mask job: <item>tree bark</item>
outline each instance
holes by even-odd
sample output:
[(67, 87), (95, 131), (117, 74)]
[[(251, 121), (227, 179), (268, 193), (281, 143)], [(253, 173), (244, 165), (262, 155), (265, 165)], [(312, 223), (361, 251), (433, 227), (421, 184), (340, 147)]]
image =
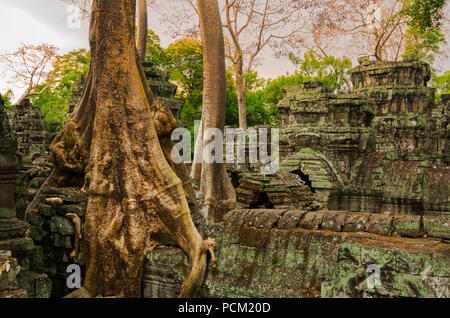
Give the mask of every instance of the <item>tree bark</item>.
[(236, 87), (238, 102), (239, 123), (239, 127), (244, 130), (247, 130), (248, 127), (247, 124), (246, 99), (247, 95), (247, 86), (246, 79), (243, 73), (243, 59), (242, 54), (239, 58), (237, 63), (233, 66), (235, 77), (236, 83)]
[(146, 0), (138, 0), (138, 8), (137, 6), (138, 16), (137, 41), (137, 45), (139, 56), (142, 62), (145, 60), (146, 53), (147, 47), (148, 23), (148, 17), (147, 4)]
[(91, 63), (83, 95), (72, 116), (51, 145), (52, 158), (56, 166), (51, 178), (60, 184), (66, 182), (71, 175), (82, 175), (88, 198), (84, 229), (84, 250), (86, 261), (86, 275), (84, 285), (91, 295), (134, 297), (141, 297), (141, 280), (145, 255), (165, 240), (180, 246), (190, 257), (191, 269), (180, 293), (180, 297), (192, 297), (196, 295), (204, 277), (207, 251), (211, 252), (215, 242), (210, 239), (204, 241), (193, 224), (181, 180), (174, 172), (165, 157), (159, 141), (156, 126), (161, 125), (155, 115), (157, 109), (143, 72), (137, 53), (134, 34), (135, 26), (136, 0), (94, 0), (92, 9), (90, 33)]
[(224, 162), (207, 163), (200, 154), (204, 147), (214, 141), (211, 137), (205, 136), (205, 132), (209, 129), (219, 129), (223, 135), (225, 121), (226, 99), (226, 76), (223, 32), (217, 0), (197, 0), (198, 11), (200, 22), (200, 27), (204, 51), (204, 89), (201, 126), (196, 145), (195, 158), (201, 158), (201, 163), (194, 163), (190, 175), (200, 183), (200, 190), (203, 198), (208, 209), (208, 218), (215, 221), (221, 221), (224, 213), (235, 207), (236, 201), (236, 195), (225, 169)]

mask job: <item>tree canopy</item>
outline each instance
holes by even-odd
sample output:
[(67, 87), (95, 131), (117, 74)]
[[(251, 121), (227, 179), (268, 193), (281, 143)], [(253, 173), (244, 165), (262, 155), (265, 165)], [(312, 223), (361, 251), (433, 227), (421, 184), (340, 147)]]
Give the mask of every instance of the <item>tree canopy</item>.
[(39, 107), (44, 114), (46, 120), (49, 125), (50, 130), (60, 130), (68, 118), (67, 112), (68, 108), (68, 103), (72, 93), (73, 86), (77, 83), (78, 77), (88, 71), (90, 59), (90, 53), (84, 49), (71, 51), (63, 55), (57, 56), (45, 82), (37, 86), (37, 90), (48, 87), (42, 94), (36, 97), (32, 97), (33, 106)]

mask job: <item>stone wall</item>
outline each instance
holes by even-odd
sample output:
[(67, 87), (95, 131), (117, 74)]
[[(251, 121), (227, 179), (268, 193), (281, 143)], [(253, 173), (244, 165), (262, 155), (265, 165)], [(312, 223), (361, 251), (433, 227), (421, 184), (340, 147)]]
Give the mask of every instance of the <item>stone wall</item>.
[(29, 224), (17, 218), (15, 199), (15, 192), (17, 180), (17, 176), (20, 170), (20, 161), (16, 153), (17, 149), (17, 144), (15, 140), (9, 124), (8, 118), (4, 110), (3, 101), (0, 95), (0, 298), (39, 297), (49, 297), (51, 285), (46, 274), (39, 274), (42, 257), (42, 251), (39, 247), (35, 246), (32, 240), (29, 236)]
[[(38, 209), (31, 212), (28, 216), (28, 221), (31, 225), (30, 230), (30, 236), (36, 244), (43, 250), (42, 271), (46, 273), (52, 281), (53, 289), (53, 296), (60, 297), (67, 295), (71, 291), (66, 287), (67, 273), (67, 267), (71, 264), (78, 264), (84, 273), (84, 257), (82, 251), (83, 241), (81, 237), (76, 243), (76, 236), (82, 234), (87, 199), (86, 195), (82, 193), (80, 188), (74, 187), (69, 188), (50, 188), (45, 191), (40, 198), (41, 202)], [(80, 220), (80, 232), (76, 233), (76, 227), (70, 214), (74, 214), (78, 216)]]
[(322, 202), (332, 209), (368, 212), (389, 211), (397, 214), (442, 215), (450, 213), (449, 118), (448, 106), (434, 103), (434, 89), (426, 86), (431, 74), (428, 64), (416, 61), (393, 62), (371, 61), (362, 58), (359, 66), (352, 70), (353, 90), (331, 93), (319, 82), (309, 82), (285, 89), (285, 97), (278, 105), (281, 123), (280, 149), (282, 161), (280, 171), (299, 171), (311, 181), (312, 187), (318, 194)]
[(15, 200), (18, 219), (25, 219), (25, 211), (28, 204), (32, 199), (34, 195), (48, 176), (52, 169), (52, 165), (49, 161), (47, 138), (47, 125), (44, 120), (44, 116), (40, 109), (32, 105), (29, 99), (24, 99), (20, 105), (14, 105), (8, 114), (11, 127), (12, 135), (17, 142), (17, 152), (19, 163), (19, 172), (17, 176), (15, 191)]
[(253, 174), (247, 175), (241, 178), (239, 186), (236, 190), (237, 201), (241, 208), (291, 208), (315, 210), (320, 209), (320, 204), (316, 195), (312, 192), (310, 188), (298, 175), (290, 173), (279, 173), (268, 176)]
[(33, 106), (29, 99), (24, 99), (20, 105), (15, 105), (11, 107), (10, 116), (11, 128), (14, 136), (18, 144), (18, 152), (21, 154), (23, 163), (31, 162), (35, 159), (43, 155), (47, 152), (47, 128), (43, 113), (41, 112), (39, 108)]
[[(216, 250), (217, 264), (215, 269), (209, 268), (201, 293), (201, 297), (450, 297), (450, 219), (414, 216), (393, 216), (380, 214), (356, 213), (337, 211), (318, 211), (280, 210), (236, 210), (228, 213), (223, 224), (215, 225), (212, 235), (218, 243)], [(149, 253), (146, 259), (143, 289), (144, 297), (176, 297), (187, 274), (189, 268), (187, 256), (178, 248), (164, 247)], [(371, 286), (367, 282), (372, 273), (367, 269), (379, 266), (381, 285)]]

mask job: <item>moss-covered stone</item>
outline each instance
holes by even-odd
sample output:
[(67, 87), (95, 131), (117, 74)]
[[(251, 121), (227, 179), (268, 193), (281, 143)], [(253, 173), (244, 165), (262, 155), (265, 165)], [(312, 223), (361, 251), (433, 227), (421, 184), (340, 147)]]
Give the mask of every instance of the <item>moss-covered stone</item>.
[(62, 235), (71, 235), (75, 234), (74, 227), (71, 221), (66, 218), (59, 216), (53, 216), (50, 220), (49, 224), (51, 232), (58, 233)]
[(404, 216), (398, 216), (394, 217), (393, 221), (393, 225), (395, 230), (399, 235), (409, 237), (420, 237), (421, 235), (421, 217), (419, 216), (406, 215)]
[[(201, 297), (381, 297), (449, 297), (448, 272), (450, 257), (448, 244), (430, 239), (418, 239), (384, 236), (361, 232), (339, 232), (328, 230), (310, 230), (302, 228), (279, 229), (275, 228), (270, 229), (243, 224), (239, 226), (241, 237), (239, 244), (231, 243), (221, 238), (238, 229), (229, 227), (216, 228), (215, 235), (220, 243), (216, 246), (217, 267), (208, 271), (207, 277), (200, 293)], [(173, 297), (179, 289), (189, 269), (186, 255), (179, 250), (171, 248), (163, 248), (154, 251), (147, 256), (143, 283), (144, 295), (148, 297)], [(367, 283), (373, 273), (367, 269), (371, 266), (378, 266), (380, 272), (381, 286), (371, 286)]]
[(39, 214), (42, 216), (48, 217), (52, 217), (52, 216), (56, 215), (56, 211), (54, 207), (48, 205), (42, 204), (39, 207)]
[(448, 217), (443, 217), (445, 216), (440, 217), (424, 216), (423, 219), (424, 230), (426, 234), (430, 237), (448, 239), (450, 239), (450, 218)]

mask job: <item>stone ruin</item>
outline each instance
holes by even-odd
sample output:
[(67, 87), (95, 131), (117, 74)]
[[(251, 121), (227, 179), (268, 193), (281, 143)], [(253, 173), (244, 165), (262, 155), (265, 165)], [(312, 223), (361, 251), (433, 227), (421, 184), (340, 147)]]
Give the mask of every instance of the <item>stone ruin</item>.
[[(50, 187), (44, 191), (39, 198), (40, 202), (37, 208), (28, 215), (27, 220), (30, 225), (30, 236), (33, 240), (43, 251), (43, 272), (47, 273), (52, 283), (52, 296), (61, 297), (71, 292), (66, 285), (67, 274), (66, 269), (69, 264), (79, 264), (84, 274), (84, 262), (82, 233), (87, 201), (86, 195), (82, 193), (80, 187)], [(175, 97), (177, 87), (169, 82), (168, 75), (164, 72), (154, 69), (150, 63), (143, 63), (144, 71), (151, 89), (155, 97), (161, 99), (171, 110), (179, 122), (180, 118), (182, 105)], [(81, 97), (86, 75), (79, 76), (78, 84), (74, 86), (69, 102), (68, 113), (71, 114)], [(188, 202), (192, 210), (199, 209), (193, 202)], [(194, 224), (201, 227), (202, 221), (194, 219)], [(77, 230), (76, 218), (80, 221), (81, 229)], [(54, 205), (54, 199), (61, 201)], [(199, 217), (200, 212), (194, 214)], [(40, 171), (31, 170), (35, 173)]]
[(25, 211), (28, 204), (52, 170), (53, 165), (49, 162), (47, 125), (44, 120), (44, 116), (40, 109), (33, 106), (30, 100), (26, 98), (22, 101), (20, 105), (13, 105), (8, 113), (11, 130), (13, 138), (17, 141), (17, 153), (20, 161), (16, 184), (15, 196), (17, 215), (22, 221), (25, 217)]
[[(414, 60), (399, 62), (370, 61), (364, 57), (352, 72), (353, 90), (330, 92), (319, 82), (309, 82), (285, 89), (285, 97), (278, 105), (281, 124), (280, 149), (281, 171), (273, 176), (257, 176), (245, 165), (246, 173), (239, 175), (232, 166), (229, 172), (238, 179), (237, 196), (242, 208), (228, 212), (223, 222), (212, 226), (210, 235), (218, 241), (216, 269), (209, 270), (200, 294), (206, 297), (450, 297), (450, 208), (449, 127), (448, 98), (443, 96), (441, 104), (434, 104), (435, 91), (426, 86), (430, 78), (429, 65)], [(176, 297), (188, 272), (188, 259), (179, 248), (164, 247), (147, 254), (143, 284), (145, 297)], [(295, 208), (295, 199), (289, 199), (292, 189), (296, 196), (308, 195), (321, 203), (324, 209)], [(375, 264), (381, 270), (380, 285), (370, 286), (368, 269)], [(301, 177), (300, 184), (283, 177), (284, 172)], [(285, 206), (278, 206), (268, 195), (275, 195)]]
[(18, 151), (22, 158), (22, 162), (25, 164), (31, 164), (32, 161), (46, 154), (47, 152), (47, 126), (43, 114), (39, 108), (33, 106), (31, 102), (28, 98), (25, 98), (20, 105), (12, 105), (10, 112), (10, 117), (11, 129), (18, 145)]
[(281, 123), (280, 149), (282, 161), (280, 170), (288, 172), (299, 171), (311, 184), (323, 203), (328, 204), (329, 209), (368, 212), (388, 211), (395, 214), (446, 215), (450, 214), (449, 119), (448, 104), (434, 104), (435, 91), (426, 86), (430, 78), (430, 69), (428, 65), (419, 61), (388, 62), (360, 59), (361, 65), (352, 70), (353, 90), (331, 93), (319, 82), (309, 82), (285, 89), (285, 97), (278, 105)]
[(33, 241), (29, 235), (29, 224), (17, 218), (15, 199), (15, 192), (17, 180), (17, 175), (20, 171), (21, 163), (17, 154), (17, 143), (15, 139), (9, 123), (8, 117), (5, 111), (2, 99), (0, 95), (0, 298), (43, 297), (50, 297), (51, 284), (46, 274), (40, 274), (42, 262), (42, 249), (34, 245)]
[(239, 187), (236, 190), (237, 202), (240, 203), (241, 208), (248, 209), (255, 209), (262, 208), (268, 209), (273, 208), (277, 209), (288, 208), (292, 208), (308, 210), (316, 210), (321, 207), (316, 196), (306, 184), (298, 175), (289, 173), (279, 173), (270, 176), (256, 175), (246, 175), (240, 179)]
[[(415, 61), (390, 63), (363, 59), (352, 75), (354, 89), (335, 93), (327, 91), (320, 82), (307, 82), (300, 86), (285, 89), (285, 97), (279, 104), (281, 127), (281, 172), (271, 176), (257, 176), (249, 169), (242, 173), (232, 171), (241, 208), (229, 212), (222, 222), (210, 225), (207, 230), (209, 236), (217, 238), (217, 268), (209, 270), (199, 296), (211, 297), (450, 297), (450, 282), (449, 155), (449, 131), (448, 98), (444, 95), (440, 104), (434, 104), (434, 91), (426, 86), (430, 73), (428, 65)], [(9, 276), (0, 275), (0, 295), (41, 297), (49, 295), (49, 282), (45, 274), (27, 285), (16, 278), (25, 273), (46, 273), (51, 279), (53, 296), (62, 296), (70, 292), (65, 285), (69, 263), (84, 266), (82, 228), (87, 199), (78, 187), (49, 189), (42, 194), (40, 206), (27, 217), (29, 224), (16, 220), (11, 211), (11, 193), (14, 189), (14, 174), (21, 169), (18, 165), (13, 169), (0, 160), (0, 188), (9, 190), (2, 192), (0, 207), (9, 207), (9, 217), (0, 219), (0, 251), (0, 267), (9, 262)], [(176, 297), (189, 269), (188, 257), (179, 249), (172, 247), (161, 247), (147, 255), (142, 284), (144, 297)], [(164, 98), (173, 99), (175, 92), (164, 77), (144, 66), (152, 90)], [(381, 286), (368, 287), (368, 265), (379, 265), (381, 272)], [(14, 159), (15, 152), (2, 133), (0, 140), (1, 151)], [(22, 254), (11, 242), (13, 237), (26, 242), (29, 253)], [(13, 220), (22, 224), (22, 229), (13, 233), (5, 224)], [(176, 102), (171, 108), (178, 120), (181, 108)], [(37, 287), (29, 292), (18, 292), (23, 285)], [(81, 228), (74, 222), (73, 214), (81, 220)], [(72, 103), (76, 103), (77, 95), (75, 90)]]

